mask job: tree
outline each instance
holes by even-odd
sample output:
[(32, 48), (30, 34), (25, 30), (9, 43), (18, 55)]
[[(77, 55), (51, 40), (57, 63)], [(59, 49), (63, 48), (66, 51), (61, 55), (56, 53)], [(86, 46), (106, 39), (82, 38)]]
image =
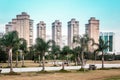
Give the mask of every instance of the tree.
[(110, 42), (108, 41), (104, 42), (103, 39), (100, 38), (99, 40), (99, 44), (97, 43), (95, 43), (93, 44), (98, 46), (99, 47), (95, 50), (98, 52), (102, 52), (102, 68), (104, 68), (104, 51), (109, 47), (108, 43)]
[(82, 36), (74, 36), (73, 41), (73, 43), (78, 43), (78, 44), (81, 48), (80, 47), (81, 57), (81, 68), (84, 68), (85, 62), (84, 57), (84, 53), (89, 51), (89, 49), (90, 41), (93, 45), (94, 41), (93, 39), (88, 37), (88, 35), (84, 35)]
[(25, 39), (24, 38), (20, 38), (20, 49), (22, 53), (22, 67), (24, 67), (24, 56), (26, 52), (27, 54), (27, 43)]
[(17, 43), (19, 39), (18, 36), (18, 32), (16, 31), (11, 31), (13, 32), (9, 32), (5, 34), (2, 38), (3, 45), (5, 46), (8, 51), (8, 64), (10, 60), (10, 72), (13, 72), (12, 57), (12, 52), (13, 48)]
[(79, 46), (78, 46), (73, 49), (73, 53), (75, 61), (75, 65), (79, 65), (81, 61), (81, 56), (82, 48)]
[(54, 66), (56, 66), (56, 58), (60, 52), (60, 46), (54, 44), (53, 46), (52, 44), (52, 52), (51, 52), (54, 56)]
[(34, 59), (35, 57), (35, 46), (33, 45), (29, 47), (29, 52), (27, 56), (27, 58), (31, 60), (36, 60)]
[(39, 53), (40, 55), (41, 53), (42, 59), (42, 65), (43, 63), (42, 67), (43, 67), (42, 71), (46, 70), (45, 69), (45, 53), (48, 52), (51, 46), (50, 44), (54, 42), (53, 40), (50, 40), (46, 42), (47, 41), (45, 41), (41, 38), (37, 38), (36, 41), (36, 46), (35, 44), (36, 48), (36, 49)]
[(6, 48), (2, 45), (2, 39), (0, 37), (0, 62), (6, 62), (7, 60), (7, 55), (4, 49)]
[(15, 66), (18, 67), (18, 60), (19, 48), (20, 45), (19, 40), (18, 41), (14, 47), (13, 48), (13, 52), (16, 56), (16, 62)]
[[(64, 60), (64, 57), (66, 57), (67, 64), (68, 66), (68, 54), (69, 54), (71, 50), (69, 46), (64, 46), (62, 49), (62, 55)], [(62, 67), (63, 71), (64, 69), (64, 65), (65, 61), (63, 60)]]

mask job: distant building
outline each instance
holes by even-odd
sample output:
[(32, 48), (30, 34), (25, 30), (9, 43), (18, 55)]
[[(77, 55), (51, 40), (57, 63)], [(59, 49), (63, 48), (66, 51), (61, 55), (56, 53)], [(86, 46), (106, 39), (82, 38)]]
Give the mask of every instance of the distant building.
[(56, 43), (57, 46), (58, 44), (61, 48), (62, 38), (62, 23), (58, 20), (54, 20), (56, 21), (52, 23), (52, 38)]
[(67, 46), (67, 35), (62, 35), (62, 48), (65, 46)]
[(45, 25), (44, 21), (40, 21), (37, 25), (37, 37), (44, 39), (46, 42), (46, 23)]
[(28, 47), (32, 45), (33, 43), (33, 20), (31, 20), (29, 15), (25, 12), (23, 12), (19, 15), (17, 15), (15, 19), (11, 19), (13, 20), (7, 24), (6, 25), (6, 33), (9, 32), (13, 31), (17, 31), (18, 33), (19, 38), (24, 38), (27, 42)]
[(2, 38), (3, 37), (3, 33), (0, 32), (0, 38)]
[(115, 43), (114, 41), (115, 45), (115, 49), (114, 47), (115, 50), (114, 50), (116, 54), (120, 54), (120, 33), (118, 32), (116, 32), (115, 35), (115, 41), (114, 39)]
[(104, 52), (109, 53), (115, 53), (115, 33), (111, 32), (100, 32), (100, 38), (104, 40), (104, 42), (110, 41), (108, 44), (109, 48), (108, 46), (108, 50), (107, 48)]
[(89, 23), (85, 25), (85, 32), (88, 36), (90, 38), (94, 39), (95, 43), (99, 43), (99, 20), (96, 20), (95, 17), (91, 17), (88, 22)]
[(68, 46), (71, 48), (75, 47), (75, 45), (73, 45), (73, 38), (74, 36), (78, 36), (79, 34), (79, 21), (75, 21), (77, 20), (73, 18), (74, 19), (70, 19), (72, 20), (68, 22)]

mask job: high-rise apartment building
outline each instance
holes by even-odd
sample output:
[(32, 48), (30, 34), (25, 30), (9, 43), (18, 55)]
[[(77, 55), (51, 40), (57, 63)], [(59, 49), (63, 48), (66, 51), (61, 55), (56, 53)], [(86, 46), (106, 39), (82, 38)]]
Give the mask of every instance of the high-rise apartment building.
[(79, 21), (75, 21), (77, 20), (73, 18), (74, 19), (70, 19), (72, 20), (68, 22), (68, 46), (71, 48), (75, 47), (76, 45), (73, 44), (73, 39), (75, 36), (79, 36)]
[(1, 31), (0, 33), (0, 38), (2, 38), (3, 37), (3, 33)]
[(43, 22), (45, 21), (40, 21), (37, 25), (37, 37), (44, 39), (46, 42), (46, 23)]
[(95, 17), (91, 17), (89, 21), (88, 20), (88, 24), (85, 25), (85, 31), (86, 33), (89, 37), (90, 38), (94, 39), (95, 43), (99, 43), (99, 20), (96, 20)]
[(56, 43), (57, 46), (58, 44), (61, 48), (62, 40), (62, 23), (58, 20), (54, 20), (56, 21), (52, 23), (52, 38)]
[(16, 18), (12, 19), (12, 21), (7, 24), (6, 25), (6, 33), (12, 31), (17, 31), (18, 33), (19, 38), (23, 38), (27, 41), (27, 45), (28, 47), (32, 45), (33, 43), (33, 20), (31, 20), (29, 15), (25, 12), (20, 13), (22, 14), (16, 16)]

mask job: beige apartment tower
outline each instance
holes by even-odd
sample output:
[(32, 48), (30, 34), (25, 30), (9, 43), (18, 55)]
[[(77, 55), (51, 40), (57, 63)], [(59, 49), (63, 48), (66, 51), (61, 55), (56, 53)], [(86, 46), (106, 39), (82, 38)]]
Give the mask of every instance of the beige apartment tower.
[(27, 46), (30, 47), (33, 43), (33, 20), (31, 20), (29, 15), (25, 12), (20, 13), (22, 14), (16, 16), (16, 18), (12, 19), (12, 21), (7, 24), (6, 25), (6, 33), (12, 31), (17, 31), (18, 33), (19, 38), (24, 38), (27, 42)]
[(86, 33), (89, 37), (90, 38), (94, 39), (95, 43), (99, 43), (99, 20), (96, 20), (95, 17), (91, 17), (88, 22), (89, 23), (85, 25), (85, 29)]
[(44, 39), (46, 42), (46, 23), (43, 22), (45, 21), (40, 21), (37, 25), (37, 37)]
[(76, 45), (73, 44), (73, 38), (74, 36), (78, 36), (79, 34), (79, 21), (75, 21), (77, 20), (73, 18), (74, 19), (70, 19), (72, 20), (68, 22), (68, 45), (70, 48), (74, 48)]
[(62, 28), (62, 23), (58, 20), (54, 20), (56, 21), (52, 23), (52, 41), (53, 39), (56, 43), (57, 46), (58, 44), (61, 48), (62, 42), (62, 31), (61, 26)]

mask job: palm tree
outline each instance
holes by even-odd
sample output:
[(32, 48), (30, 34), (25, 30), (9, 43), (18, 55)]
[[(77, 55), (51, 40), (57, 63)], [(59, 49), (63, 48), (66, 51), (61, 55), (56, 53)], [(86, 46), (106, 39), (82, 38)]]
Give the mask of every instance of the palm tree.
[(34, 59), (35, 55), (34, 52), (35, 54), (35, 45), (33, 45), (29, 47), (29, 49), (30, 59), (34, 60), (34, 63), (35, 61), (35, 59)]
[(89, 44), (90, 40), (93, 45), (94, 41), (94, 40), (90, 38), (86, 35), (81, 36), (83, 37), (79, 36), (74, 36), (73, 41), (73, 43), (78, 43), (78, 44), (81, 48), (80, 47), (81, 57), (81, 68), (84, 68), (85, 62), (84, 57), (84, 53), (89, 51)]
[(2, 37), (2, 41), (4, 45), (8, 50), (8, 63), (10, 59), (10, 72), (13, 72), (12, 57), (12, 52), (13, 48), (17, 43), (19, 39), (18, 36), (18, 32), (16, 31), (11, 31), (13, 32), (9, 32)]
[(19, 41), (18, 44), (16, 44), (13, 48), (13, 53), (15, 53), (16, 57), (16, 62), (15, 66), (18, 67), (18, 60), (19, 48)]
[(51, 52), (54, 56), (54, 66), (56, 66), (56, 58), (60, 52), (60, 46), (54, 44), (52, 47), (52, 52)]
[(73, 54), (75, 61), (75, 65), (79, 65), (81, 61), (81, 56), (82, 48), (79, 46), (75, 47), (73, 50)]
[(25, 39), (24, 38), (20, 38), (20, 49), (22, 52), (22, 67), (24, 67), (24, 56), (27, 51), (27, 43)]
[(1, 61), (6, 62), (7, 58), (7, 55), (5, 50), (5, 46), (3, 46), (2, 38), (0, 38), (0, 63)]
[(102, 52), (102, 68), (104, 68), (104, 51), (109, 47), (108, 43), (110, 42), (108, 41), (104, 42), (103, 39), (100, 38), (99, 41), (99, 45), (98, 43), (94, 43), (95, 46), (96, 44), (98, 48), (95, 50), (98, 52)]
[[(62, 48), (62, 52), (63, 58), (64, 60), (65, 55), (67, 59), (66, 58), (67, 64), (68, 66), (68, 56), (71, 51), (71, 50), (69, 46), (65, 46)], [(63, 71), (64, 69), (64, 65), (65, 61), (63, 60), (62, 67)]]
[(43, 67), (42, 71), (46, 70), (45, 69), (45, 52), (48, 52), (51, 46), (49, 45), (54, 42), (52, 41), (54, 40), (50, 40), (46, 42), (41, 38), (37, 38), (36, 40), (36, 44), (35, 47), (36, 45), (36, 50), (39, 51), (40, 55), (41, 53), (42, 59), (42, 63), (43, 63), (42, 67)]

